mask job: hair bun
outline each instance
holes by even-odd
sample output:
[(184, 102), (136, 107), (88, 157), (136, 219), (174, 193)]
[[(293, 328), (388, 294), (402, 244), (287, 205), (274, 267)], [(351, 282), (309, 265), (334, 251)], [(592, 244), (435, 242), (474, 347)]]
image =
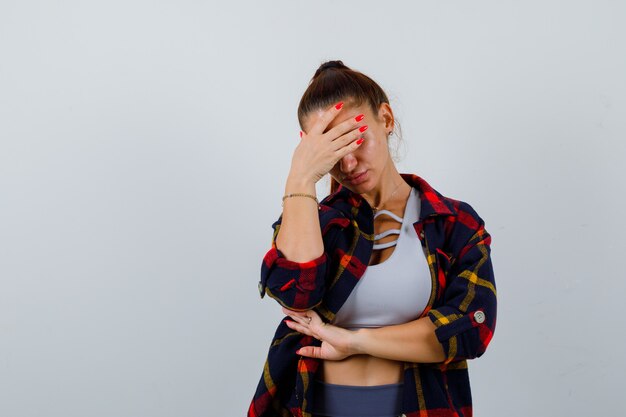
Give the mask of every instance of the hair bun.
[(316, 77), (323, 71), (329, 68), (346, 69), (350, 69), (340, 60), (333, 60), (325, 62), (324, 63), (320, 65), (315, 74), (314, 77)]

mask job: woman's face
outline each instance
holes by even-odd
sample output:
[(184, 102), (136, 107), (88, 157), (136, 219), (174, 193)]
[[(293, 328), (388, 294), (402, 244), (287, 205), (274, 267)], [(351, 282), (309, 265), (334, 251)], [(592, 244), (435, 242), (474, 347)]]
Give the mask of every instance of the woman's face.
[[(332, 177), (341, 184), (356, 193), (366, 193), (377, 187), (390, 160), (388, 145), (388, 134), (393, 128), (393, 116), (388, 103), (383, 103), (376, 116), (367, 104), (356, 107), (344, 106), (335, 118), (328, 126), (326, 132), (347, 119), (353, 118), (362, 113), (364, 114), (364, 119), (360, 122), (361, 126), (366, 124), (369, 128), (359, 135), (365, 139), (358, 148), (342, 157), (329, 172)], [(307, 127), (312, 125), (324, 113), (320, 111), (309, 116), (307, 120)], [(360, 178), (354, 178), (364, 173)]]

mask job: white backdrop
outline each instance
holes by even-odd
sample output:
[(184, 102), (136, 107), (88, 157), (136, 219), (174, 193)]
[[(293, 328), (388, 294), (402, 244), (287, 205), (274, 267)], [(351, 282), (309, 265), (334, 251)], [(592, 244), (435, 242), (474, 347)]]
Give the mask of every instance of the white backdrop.
[[(260, 299), (257, 288), (262, 257), (269, 248), (273, 222), (277, 217), (293, 150), (299, 139), (295, 109), (315, 69), (326, 59), (339, 59), (374, 78), (387, 92), (404, 136), (397, 169), (422, 176), (445, 195), (469, 202), (485, 220), (492, 237), (492, 253), (499, 298), (497, 331), (485, 355), (469, 364), (476, 417), (620, 415), (624, 371), (623, 260), (626, 105), (626, 4), (614, 1), (451, 1), (445, 2), (315, 1), (234, 2), (113, 0), (108, 2), (0, 0), (0, 415), (4, 417), (244, 416), (258, 383), (271, 337), (283, 313), (272, 298)], [(317, 184), (320, 199), (327, 194), (328, 177)]]

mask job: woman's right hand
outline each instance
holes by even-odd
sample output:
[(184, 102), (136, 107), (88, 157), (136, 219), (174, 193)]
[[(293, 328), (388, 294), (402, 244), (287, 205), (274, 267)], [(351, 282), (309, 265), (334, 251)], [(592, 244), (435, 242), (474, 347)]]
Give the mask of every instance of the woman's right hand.
[(301, 141), (294, 151), (289, 176), (291, 178), (316, 183), (334, 167), (337, 162), (347, 154), (357, 149), (362, 141), (358, 141), (363, 132), (358, 129), (365, 125), (363, 131), (367, 128), (361, 115), (361, 120), (357, 121), (357, 114), (335, 126), (327, 132), (323, 133), (327, 127), (342, 110), (333, 105), (329, 109), (310, 116), (316, 120), (308, 132), (302, 131)]

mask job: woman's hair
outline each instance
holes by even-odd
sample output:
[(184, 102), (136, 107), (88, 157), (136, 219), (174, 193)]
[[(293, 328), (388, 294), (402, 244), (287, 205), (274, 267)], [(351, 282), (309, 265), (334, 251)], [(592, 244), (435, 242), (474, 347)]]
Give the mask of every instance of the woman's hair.
[[(364, 103), (368, 104), (374, 115), (378, 114), (379, 107), (383, 103), (389, 103), (387, 95), (378, 84), (369, 77), (344, 65), (340, 59), (322, 63), (316, 71), (302, 97), (298, 107), (298, 119), (301, 129), (303, 129), (303, 121), (312, 112), (322, 109), (325, 109), (339, 101), (344, 101), (347, 105), (357, 107)], [(334, 193), (340, 185), (331, 175), (330, 194)]]

